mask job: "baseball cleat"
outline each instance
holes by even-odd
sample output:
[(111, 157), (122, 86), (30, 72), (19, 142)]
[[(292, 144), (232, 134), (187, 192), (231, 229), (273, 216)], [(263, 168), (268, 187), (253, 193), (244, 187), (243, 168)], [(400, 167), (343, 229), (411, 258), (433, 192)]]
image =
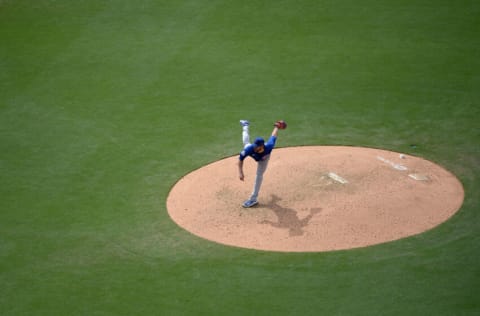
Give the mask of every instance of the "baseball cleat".
[(254, 200), (250, 200), (250, 199), (246, 201), (241, 205), (245, 208), (248, 208), (253, 206), (259, 203), (257, 202), (259, 201)]
[(241, 127), (242, 126), (249, 126), (249, 124), (250, 124), (248, 120), (240, 120)]

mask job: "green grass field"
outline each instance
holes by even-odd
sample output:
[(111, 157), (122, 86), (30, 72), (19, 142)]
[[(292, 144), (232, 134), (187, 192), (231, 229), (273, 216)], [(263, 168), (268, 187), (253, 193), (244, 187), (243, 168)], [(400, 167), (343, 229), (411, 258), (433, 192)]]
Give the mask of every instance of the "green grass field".
[[(480, 311), (480, 198), (480, 2), (471, 0), (261, 1), (139, 0), (0, 0), (0, 315), (478, 315)], [(169, 189), (185, 174), (208, 163), (239, 153), (241, 142), (238, 119), (251, 119), (253, 133), (266, 136), (275, 120), (283, 117), (290, 127), (279, 136), (278, 147), (305, 145), (349, 145), (375, 147), (417, 155), (440, 164), (457, 175), (464, 185), (466, 195), (463, 207), (453, 218), (433, 230), (403, 240), (355, 250), (320, 253), (290, 254), (231, 248), (201, 239), (176, 226), (167, 215), (166, 200)]]

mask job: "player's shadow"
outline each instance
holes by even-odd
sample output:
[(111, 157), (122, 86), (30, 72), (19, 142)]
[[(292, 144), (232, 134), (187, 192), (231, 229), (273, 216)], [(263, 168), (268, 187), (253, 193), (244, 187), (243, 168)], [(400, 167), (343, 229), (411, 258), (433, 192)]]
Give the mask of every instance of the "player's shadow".
[(259, 222), (263, 224), (268, 224), (275, 228), (288, 229), (290, 236), (300, 236), (304, 234), (303, 228), (307, 226), (314, 215), (319, 213), (321, 210), (321, 208), (311, 208), (309, 215), (302, 219), (299, 218), (296, 211), (292, 209), (283, 207), (277, 203), (282, 200), (277, 195), (271, 195), (271, 201), (265, 206), (272, 210), (278, 218), (277, 222), (266, 220)]

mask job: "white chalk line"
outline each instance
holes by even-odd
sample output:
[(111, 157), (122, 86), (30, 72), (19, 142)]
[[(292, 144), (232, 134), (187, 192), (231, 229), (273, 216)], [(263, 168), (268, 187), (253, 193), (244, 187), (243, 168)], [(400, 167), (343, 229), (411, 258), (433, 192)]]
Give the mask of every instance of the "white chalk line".
[(338, 182), (342, 184), (345, 184), (349, 182), (344, 178), (343, 178), (340, 176), (332, 172), (329, 172), (328, 174), (328, 178), (329, 177), (333, 180)]
[(409, 174), (409, 177), (415, 180), (420, 181), (428, 181), (431, 179), (426, 175), (422, 174), (418, 174), (419, 173), (415, 174)]
[[(398, 170), (403, 171), (408, 170), (408, 168), (406, 166), (399, 164), (393, 162), (383, 157), (379, 156), (377, 156), (377, 159), (389, 165)], [(427, 175), (423, 174), (415, 173), (414, 173), (407, 175), (411, 178), (417, 181), (429, 181), (430, 179)]]
[(397, 170), (404, 171), (409, 169), (406, 166), (399, 164), (393, 162), (383, 157), (379, 156), (377, 156), (377, 159), (389, 165), (395, 169)]

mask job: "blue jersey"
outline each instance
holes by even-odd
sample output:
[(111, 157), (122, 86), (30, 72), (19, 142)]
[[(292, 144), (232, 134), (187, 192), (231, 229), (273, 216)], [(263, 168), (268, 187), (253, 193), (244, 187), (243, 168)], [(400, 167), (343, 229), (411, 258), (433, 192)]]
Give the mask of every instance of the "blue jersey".
[(252, 144), (250, 144), (244, 148), (244, 149), (240, 154), (239, 159), (242, 161), (248, 156), (252, 157), (255, 161), (261, 161), (266, 159), (267, 157), (272, 151), (275, 145), (277, 137), (273, 136), (271, 136), (264, 146), (264, 151), (261, 153), (256, 153), (254, 150), (255, 146)]

